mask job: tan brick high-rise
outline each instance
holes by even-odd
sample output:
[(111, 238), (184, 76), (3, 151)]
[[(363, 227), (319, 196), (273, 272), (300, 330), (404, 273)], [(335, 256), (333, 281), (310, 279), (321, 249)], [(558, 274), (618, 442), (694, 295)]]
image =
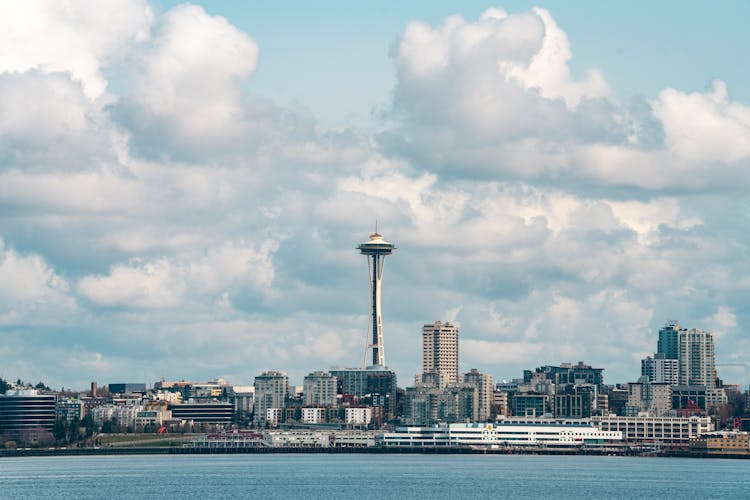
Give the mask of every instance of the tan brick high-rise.
[(439, 373), (444, 384), (459, 383), (458, 358), (458, 343), (459, 329), (450, 323), (437, 321), (433, 324), (427, 324), (423, 326), (422, 333), (422, 373)]

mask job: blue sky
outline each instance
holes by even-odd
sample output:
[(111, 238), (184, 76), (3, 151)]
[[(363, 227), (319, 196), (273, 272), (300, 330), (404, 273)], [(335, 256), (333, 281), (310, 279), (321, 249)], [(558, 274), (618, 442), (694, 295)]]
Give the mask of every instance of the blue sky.
[[(474, 1), (396, 2), (359, 3), (345, 2), (254, 2), (212, 1), (202, 3), (208, 13), (226, 16), (234, 24), (252, 35), (261, 44), (261, 58), (258, 71), (251, 84), (252, 91), (283, 103), (298, 102), (312, 109), (320, 120), (334, 126), (356, 121), (358, 126), (373, 126), (370, 119), (373, 106), (386, 102), (395, 77), (389, 49), (409, 21), (418, 20), (438, 25), (447, 15), (459, 14), (474, 20), (487, 8), (495, 5), (511, 12), (524, 12), (538, 5), (548, 9), (569, 36), (573, 50), (572, 71), (579, 75), (592, 65), (603, 70), (620, 99), (629, 99), (633, 94), (653, 96), (665, 87), (673, 86), (686, 91), (703, 90), (715, 77), (727, 81), (735, 98), (746, 100), (750, 98), (747, 72), (741, 63), (750, 40), (744, 21), (750, 13), (750, 6), (744, 1), (711, 2), (691, 1), (635, 2), (584, 1), (553, 1), (544, 3), (517, 1), (495, 4)], [(180, 3), (159, 1), (153, 5), (163, 12)], [(348, 72), (340, 72), (342, 66), (354, 69)], [(337, 76), (335, 86), (330, 77), (333, 73)]]
[(381, 233), (400, 248), (387, 264), (384, 293), (385, 359), (406, 386), (420, 367), (420, 325), (440, 319), (461, 324), (461, 370), (477, 367), (500, 379), (519, 376), (524, 368), (582, 360), (604, 368), (607, 383), (637, 380), (642, 357), (654, 353), (658, 328), (669, 320), (715, 332), (719, 375), (729, 382), (747, 384), (750, 310), (750, 243), (746, 229), (750, 220), (750, 98), (745, 54), (747, 2), (562, 2), (534, 3), (429, 2), (352, 4), (348, 2), (208, 2), (200, 4), (114, 0), (90, 5), (35, 1), (16, 3), (0, 21), (0, 377), (82, 388), (89, 382), (226, 379), (245, 385), (263, 369), (283, 369), (298, 383), (308, 371), (361, 363), (367, 328), (368, 294), (366, 263), (354, 250), (380, 220)]

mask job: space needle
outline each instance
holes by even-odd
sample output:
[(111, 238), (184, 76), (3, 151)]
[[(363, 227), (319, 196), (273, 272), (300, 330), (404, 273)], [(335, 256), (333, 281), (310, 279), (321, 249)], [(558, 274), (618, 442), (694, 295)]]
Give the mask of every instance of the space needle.
[[(382, 236), (377, 233), (377, 223), (375, 233), (370, 235), (369, 241), (360, 244), (357, 248), (361, 254), (368, 257), (368, 272), (370, 276), (371, 294), (371, 320), (368, 324), (368, 337), (372, 340), (366, 344), (365, 359), (366, 364), (368, 350), (372, 349), (372, 365), (385, 367), (384, 349), (382, 325), (381, 298), (382, 282), (385, 257), (391, 254), (396, 249), (395, 245), (384, 240)], [(369, 336), (370, 330), (373, 335)]]

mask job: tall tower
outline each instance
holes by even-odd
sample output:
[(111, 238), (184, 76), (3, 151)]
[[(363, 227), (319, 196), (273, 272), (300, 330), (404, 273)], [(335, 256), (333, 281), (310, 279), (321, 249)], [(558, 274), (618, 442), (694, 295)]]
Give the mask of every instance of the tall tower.
[(439, 373), (443, 384), (459, 383), (458, 368), (459, 328), (447, 322), (436, 321), (432, 324), (424, 324), (422, 331), (422, 373)]
[(366, 344), (365, 359), (366, 363), (368, 349), (372, 349), (372, 364), (376, 366), (385, 366), (384, 350), (382, 326), (381, 297), (382, 282), (385, 257), (390, 254), (396, 249), (395, 245), (384, 240), (381, 235), (377, 233), (377, 226), (376, 232), (370, 235), (369, 241), (361, 244), (356, 248), (368, 258), (368, 269), (370, 277), (371, 293), (371, 324), (368, 328), (371, 332), (371, 343)]
[(680, 332), (678, 347), (679, 353), (679, 372), (678, 376), (680, 385), (705, 385), (707, 389), (715, 389), (717, 376), (715, 365), (713, 333), (693, 328), (688, 330)]
[(679, 339), (681, 332), (685, 332), (685, 328), (678, 326), (677, 321), (671, 320), (659, 331), (659, 334), (657, 348), (657, 353), (664, 354), (666, 359), (679, 359)]

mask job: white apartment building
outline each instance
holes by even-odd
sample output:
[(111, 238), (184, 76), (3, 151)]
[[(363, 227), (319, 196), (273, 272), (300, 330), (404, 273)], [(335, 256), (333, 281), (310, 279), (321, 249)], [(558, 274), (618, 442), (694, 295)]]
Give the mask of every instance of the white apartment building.
[(139, 404), (115, 405), (110, 404), (92, 408), (91, 413), (93, 422), (97, 425), (101, 425), (108, 421), (115, 419), (118, 425), (129, 426), (134, 426), (139, 412), (143, 411), (143, 407)]
[(345, 418), (346, 424), (351, 425), (369, 425), (372, 420), (372, 408), (358, 408), (354, 407), (352, 408), (345, 408)]
[(714, 358), (714, 343), (712, 333), (693, 328), (686, 331), (681, 331), (678, 338), (679, 385), (704, 385), (708, 389), (715, 389), (717, 376)]
[(274, 427), (278, 426), (281, 421), (281, 416), (282, 408), (267, 408), (265, 414), (265, 422), (270, 426)]
[(309, 424), (319, 424), (325, 422), (325, 408), (302, 408), (302, 412), (301, 417), (302, 423)]
[(657, 383), (666, 383), (670, 385), (679, 385), (679, 363), (678, 359), (667, 358), (664, 353), (657, 353), (652, 357), (648, 356), (641, 361), (641, 375), (647, 377), (650, 382)]

